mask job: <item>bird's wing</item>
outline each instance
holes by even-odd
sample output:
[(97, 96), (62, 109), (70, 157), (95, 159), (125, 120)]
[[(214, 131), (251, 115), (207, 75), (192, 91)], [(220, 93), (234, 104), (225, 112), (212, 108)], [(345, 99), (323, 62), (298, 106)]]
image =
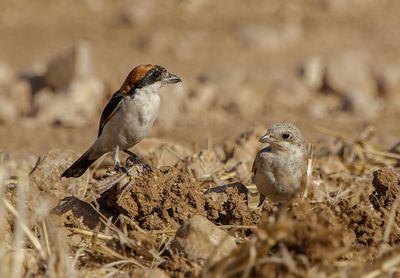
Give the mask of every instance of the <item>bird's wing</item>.
[(259, 154), (258, 152), (252, 166), (252, 171), (254, 175), (256, 174), (257, 170), (257, 161), (259, 158)]
[(119, 91), (118, 91), (116, 92), (115, 92), (110, 100), (105, 107), (102, 113), (98, 132), (98, 137), (100, 136), (102, 132), (104, 127), (110, 118), (120, 109), (120, 105), (121, 101), (122, 100), (124, 95)]
[(257, 171), (257, 166), (261, 161), (259, 160), (263, 159), (265, 163), (266, 161), (269, 167), (272, 162), (271, 163), (271, 159), (268, 154), (269, 153), (271, 152), (271, 147), (269, 146), (265, 148), (264, 148), (258, 152), (252, 166), (252, 171), (254, 174), (255, 175)]

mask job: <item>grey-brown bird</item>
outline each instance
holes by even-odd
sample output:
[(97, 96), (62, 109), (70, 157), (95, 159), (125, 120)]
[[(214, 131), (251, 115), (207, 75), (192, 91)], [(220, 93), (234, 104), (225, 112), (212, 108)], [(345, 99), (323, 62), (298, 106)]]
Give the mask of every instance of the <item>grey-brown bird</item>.
[(114, 94), (102, 112), (97, 138), (90, 148), (71, 166), (60, 177), (79, 177), (102, 155), (112, 151), (114, 160), (115, 167), (126, 172), (126, 168), (121, 165), (119, 158), (119, 151), (122, 150), (130, 155), (134, 155), (128, 149), (140, 142), (146, 136), (153, 125), (159, 113), (160, 103), (160, 88), (166, 84), (172, 84), (181, 82), (181, 79), (176, 75), (168, 73), (166, 69), (158, 65), (145, 64), (134, 68), (129, 74), (119, 90)]
[(254, 174), (254, 181), (260, 194), (260, 206), (266, 197), (274, 202), (285, 203), (295, 196), (306, 184), (307, 158), (306, 146), (305, 141), (301, 132), (295, 125), (288, 123), (276, 123), (270, 127), (265, 135), (260, 138), (260, 143), (268, 143), (269, 146), (259, 151), (254, 161), (252, 170)]

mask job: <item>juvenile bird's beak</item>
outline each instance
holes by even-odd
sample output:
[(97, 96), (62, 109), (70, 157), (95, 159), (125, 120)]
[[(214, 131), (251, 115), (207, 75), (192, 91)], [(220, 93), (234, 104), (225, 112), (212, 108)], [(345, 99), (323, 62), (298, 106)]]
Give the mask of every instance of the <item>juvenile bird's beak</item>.
[(270, 143), (274, 141), (274, 138), (272, 137), (271, 136), (269, 133), (266, 133), (266, 134), (262, 136), (259, 140), (259, 142), (264, 143)]
[(169, 73), (168, 74), (164, 79), (165, 82), (169, 84), (173, 84), (175, 83), (182, 82), (182, 80), (176, 75)]

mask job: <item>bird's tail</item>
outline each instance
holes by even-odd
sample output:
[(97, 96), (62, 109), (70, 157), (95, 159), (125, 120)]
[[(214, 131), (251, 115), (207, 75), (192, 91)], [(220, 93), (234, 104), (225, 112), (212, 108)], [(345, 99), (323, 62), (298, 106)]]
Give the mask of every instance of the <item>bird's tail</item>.
[(89, 155), (92, 151), (92, 147), (87, 151), (75, 162), (66, 170), (64, 172), (61, 176), (62, 177), (79, 177), (84, 174), (84, 173), (97, 159), (98, 158), (93, 159), (89, 159)]

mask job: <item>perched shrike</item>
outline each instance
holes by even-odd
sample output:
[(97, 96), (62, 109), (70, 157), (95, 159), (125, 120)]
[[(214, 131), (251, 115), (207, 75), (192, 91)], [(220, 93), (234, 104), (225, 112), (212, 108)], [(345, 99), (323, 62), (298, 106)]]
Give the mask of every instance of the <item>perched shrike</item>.
[(292, 124), (288, 123), (278, 123), (273, 125), (268, 129), (266, 134), (259, 139), (260, 143), (268, 143), (269, 146), (259, 151), (253, 164), (254, 181), (260, 194), (260, 204), (261, 206), (266, 196), (273, 202), (284, 203), (288, 201), (293, 197), (304, 187), (306, 182), (307, 156), (305, 141), (302, 134), (298, 128)]
[(114, 163), (116, 168), (126, 172), (126, 168), (121, 165), (119, 158), (119, 151), (121, 150), (131, 155), (133, 155), (128, 149), (140, 142), (146, 136), (153, 125), (159, 113), (160, 103), (159, 89), (166, 84), (172, 84), (181, 82), (181, 79), (176, 75), (168, 73), (166, 69), (158, 65), (152, 65), (148, 64), (138, 66), (131, 71), (119, 90), (114, 94), (102, 112), (97, 139), (87, 151), (71, 166), (60, 177), (79, 177), (102, 155), (111, 151), (113, 152)]

